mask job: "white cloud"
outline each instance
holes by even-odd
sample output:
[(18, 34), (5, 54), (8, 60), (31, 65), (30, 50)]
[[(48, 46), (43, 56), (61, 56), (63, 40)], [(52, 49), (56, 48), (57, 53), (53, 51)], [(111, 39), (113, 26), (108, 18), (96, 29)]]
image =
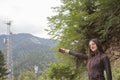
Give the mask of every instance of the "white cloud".
[(46, 17), (50, 16), (55, 13), (52, 12), (51, 6), (52, 7), (59, 6), (60, 4), (60, 0), (0, 0), (0, 18), (3, 20), (12, 20), (13, 22), (12, 26), (13, 32), (18, 33), (26, 32), (27, 33), (38, 34), (43, 35), (41, 34), (46, 35), (47, 35), (45, 31), (44, 32), (44, 28), (48, 27), (47, 26), (47, 21)]

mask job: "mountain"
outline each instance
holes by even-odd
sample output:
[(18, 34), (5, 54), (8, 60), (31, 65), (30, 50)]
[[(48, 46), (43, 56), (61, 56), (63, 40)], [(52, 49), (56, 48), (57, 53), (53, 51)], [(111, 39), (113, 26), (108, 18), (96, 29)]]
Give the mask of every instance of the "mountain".
[[(34, 67), (35, 65), (39, 67), (39, 72), (41, 72), (47, 68), (50, 63), (55, 62), (58, 60), (55, 57), (55, 52), (51, 49), (57, 45), (57, 41), (49, 39), (40, 38), (32, 35), (30, 34), (25, 33), (21, 33), (19, 34), (14, 34), (10, 35), (10, 52), (12, 53), (13, 63), (13, 67), (14, 75), (18, 75), (20, 71), (34, 71)], [(7, 35), (0, 35), (0, 48), (4, 53), (5, 47), (5, 43), (4, 45), (3, 41), (6, 36)]]

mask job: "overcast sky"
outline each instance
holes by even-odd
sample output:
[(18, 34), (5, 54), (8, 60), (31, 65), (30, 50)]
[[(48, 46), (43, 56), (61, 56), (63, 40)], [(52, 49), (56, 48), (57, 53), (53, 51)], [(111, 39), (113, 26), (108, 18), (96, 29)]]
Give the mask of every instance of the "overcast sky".
[(47, 38), (47, 36), (48, 38), (46, 30), (45, 32), (44, 29), (47, 28), (47, 21), (46, 17), (48, 17), (55, 14), (51, 8), (51, 7), (55, 7), (60, 5), (60, 0), (0, 0), (0, 33), (5, 33), (6, 25), (4, 23), (7, 21), (12, 20), (11, 31), (14, 33), (30, 33), (34, 35), (46, 38)]

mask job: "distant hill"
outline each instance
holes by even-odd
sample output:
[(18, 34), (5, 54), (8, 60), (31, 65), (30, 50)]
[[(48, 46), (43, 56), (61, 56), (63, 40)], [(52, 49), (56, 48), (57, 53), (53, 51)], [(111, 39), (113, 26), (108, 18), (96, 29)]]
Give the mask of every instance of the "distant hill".
[[(48, 65), (49, 64), (53, 62), (56, 62), (57, 59), (55, 57), (55, 52), (50, 49), (54, 47), (57, 45), (57, 41), (52, 40), (48, 39), (47, 39), (36, 37), (30, 34), (25, 33), (21, 33), (19, 34), (12, 34), (10, 37), (10, 45), (11, 49), (10, 50), (12, 53), (14, 70), (13, 70), (15, 75), (18, 75), (20, 71), (25, 71), (29, 70), (30, 71), (34, 71), (34, 67), (35, 65), (39, 66), (39, 72), (40, 72), (46, 69)], [(5, 35), (0, 35), (0, 48), (3, 52), (5, 47), (4, 45), (3, 40), (6, 36), (7, 35)]]

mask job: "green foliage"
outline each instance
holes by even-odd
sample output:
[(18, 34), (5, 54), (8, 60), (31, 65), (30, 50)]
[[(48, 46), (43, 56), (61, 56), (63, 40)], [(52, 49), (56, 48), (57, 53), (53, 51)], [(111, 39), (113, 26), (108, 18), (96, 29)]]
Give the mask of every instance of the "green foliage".
[(5, 67), (5, 62), (4, 57), (2, 52), (0, 50), (0, 78), (1, 80), (5, 80), (7, 75), (8, 75), (7, 69)]
[(36, 80), (37, 78), (35, 73), (29, 71), (27, 72), (21, 72), (19, 76), (18, 80)]
[(76, 66), (72, 66), (67, 64), (61, 63), (54, 63), (50, 65), (48, 69), (44, 72), (42, 74), (39, 78), (38, 80), (85, 80), (89, 79), (86, 77), (87, 73), (85, 72), (86, 73), (82, 73), (84, 72), (86, 68), (85, 69), (84, 65), (82, 65), (76, 69)]
[[(103, 42), (110, 39), (114, 36), (116, 36), (117, 33), (120, 32), (120, 24), (119, 26), (120, 20), (120, 14), (119, 16), (120, 7), (118, 3), (120, 3), (120, 1), (116, 0), (100, 1), (102, 0), (76, 0), (72, 1), (66, 0), (61, 0), (63, 4), (63, 5), (59, 6), (61, 7), (54, 8), (58, 14), (54, 16), (48, 18), (49, 22), (49, 28), (50, 26), (49, 34), (53, 36), (53, 38), (56, 38), (60, 40), (60, 45), (71, 49), (71, 45), (73, 43), (74, 43), (74, 47), (72, 47), (72, 49), (78, 50), (78, 48), (85, 47), (86, 47), (88, 40), (90, 40), (92, 38), (97, 38), (101, 40)], [(112, 7), (113, 6), (115, 7)], [(78, 47), (75, 47), (76, 46)]]
[(48, 71), (48, 75), (51, 79), (55, 79), (54, 78), (58, 80), (66, 79), (70, 80), (70, 78), (71, 78), (73, 74), (71, 69), (70, 66), (65, 64), (60, 63), (58, 64), (51, 64), (49, 70)]
[(38, 80), (54, 80), (49, 77), (48, 76), (48, 70), (47, 70), (45, 71), (41, 74), (42, 75), (38, 77)]
[(114, 80), (119, 80), (120, 78), (120, 66), (115, 67), (112, 71), (113, 79)]
[(74, 71), (73, 69), (72, 71), (72, 69), (69, 65), (60, 63), (54, 63), (50, 65), (47, 71), (42, 74), (39, 79), (40, 80), (72, 80), (72, 78), (74, 74), (73, 70)]

